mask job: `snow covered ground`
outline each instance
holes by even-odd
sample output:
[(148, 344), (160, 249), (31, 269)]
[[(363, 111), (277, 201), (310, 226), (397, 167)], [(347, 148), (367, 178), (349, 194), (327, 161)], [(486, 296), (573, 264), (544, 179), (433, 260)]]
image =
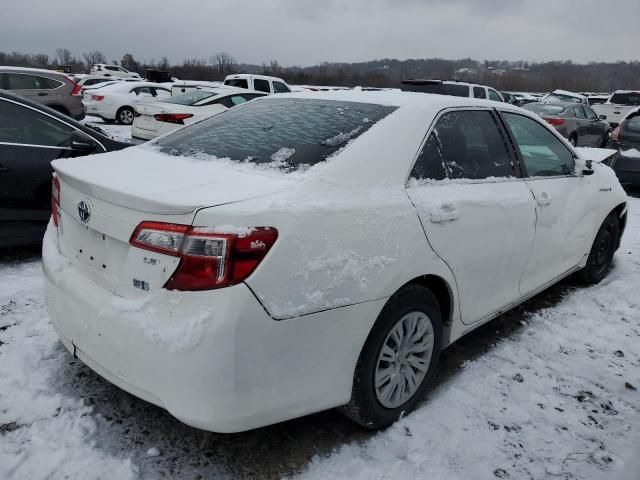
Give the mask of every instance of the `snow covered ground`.
[(120, 125), (116, 123), (107, 124), (99, 117), (92, 116), (88, 116), (81, 122), (87, 124), (94, 124), (99, 127), (103, 130), (110, 136), (117, 140), (126, 142), (132, 140), (131, 133), (131, 126), (125, 125)]
[[(640, 244), (640, 199), (630, 199), (629, 225), (610, 276), (598, 286), (582, 288), (567, 280), (452, 345), (443, 355), (441, 377), (419, 409), (383, 433), (364, 432), (333, 411), (242, 434), (222, 435), (200, 431), (183, 425), (163, 411), (115, 388), (76, 360), (58, 342), (44, 308), (40, 263), (37, 253), (27, 251), (0, 257), (0, 480), (81, 479), (172, 479), (225, 478), (384, 479), (596, 479), (640, 480)], [(109, 126), (125, 135), (127, 127)]]

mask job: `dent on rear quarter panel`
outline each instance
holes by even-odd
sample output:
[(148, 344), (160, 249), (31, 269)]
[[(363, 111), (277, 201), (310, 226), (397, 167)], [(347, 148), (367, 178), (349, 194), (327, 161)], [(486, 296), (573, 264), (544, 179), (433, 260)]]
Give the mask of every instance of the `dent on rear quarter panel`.
[(206, 209), (198, 212), (195, 222), (201, 225), (272, 226), (278, 229), (278, 239), (263, 262), (246, 282), (271, 316), (276, 319), (287, 319), (320, 311), (389, 297), (403, 285), (414, 278), (427, 274), (437, 275), (454, 284), (447, 266), (430, 250), (416, 213), (403, 188), (389, 187), (364, 191), (345, 191), (341, 189), (302, 192), (295, 189), (265, 198)]

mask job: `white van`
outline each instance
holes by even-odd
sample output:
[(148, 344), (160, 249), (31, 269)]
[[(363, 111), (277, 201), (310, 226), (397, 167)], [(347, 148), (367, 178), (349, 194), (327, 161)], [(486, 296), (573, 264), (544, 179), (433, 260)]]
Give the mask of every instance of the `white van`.
[(285, 81), (280, 78), (270, 76), (249, 74), (236, 74), (232, 75), (228, 75), (225, 79), (224, 84), (229, 86), (259, 91), (272, 94), (281, 93), (289, 93), (292, 91)]

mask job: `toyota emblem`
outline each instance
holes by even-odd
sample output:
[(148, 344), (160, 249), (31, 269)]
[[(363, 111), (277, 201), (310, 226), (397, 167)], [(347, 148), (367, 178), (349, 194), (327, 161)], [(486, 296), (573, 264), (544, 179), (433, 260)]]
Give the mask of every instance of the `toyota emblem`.
[(79, 218), (82, 223), (87, 223), (89, 220), (91, 216), (91, 209), (90, 204), (86, 201), (83, 200), (78, 203), (78, 214)]

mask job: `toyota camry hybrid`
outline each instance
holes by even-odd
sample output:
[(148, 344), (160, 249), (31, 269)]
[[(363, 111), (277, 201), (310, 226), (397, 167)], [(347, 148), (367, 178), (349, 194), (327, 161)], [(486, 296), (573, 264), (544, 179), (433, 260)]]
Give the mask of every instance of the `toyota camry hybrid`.
[(368, 429), (387, 426), (414, 407), (435, 375), (440, 351), (472, 330), (574, 272), (586, 283), (597, 283), (608, 273), (626, 223), (626, 197), (612, 169), (598, 162), (612, 153), (597, 149), (575, 149), (537, 115), (507, 104), (474, 99), (401, 92), (324, 92), (259, 98), (143, 145), (97, 156), (55, 160), (52, 216), (42, 248), (48, 311), (63, 344), (77, 357), (109, 381), (139, 397), (160, 406), (188, 425), (219, 432), (243, 431), (334, 407)]

